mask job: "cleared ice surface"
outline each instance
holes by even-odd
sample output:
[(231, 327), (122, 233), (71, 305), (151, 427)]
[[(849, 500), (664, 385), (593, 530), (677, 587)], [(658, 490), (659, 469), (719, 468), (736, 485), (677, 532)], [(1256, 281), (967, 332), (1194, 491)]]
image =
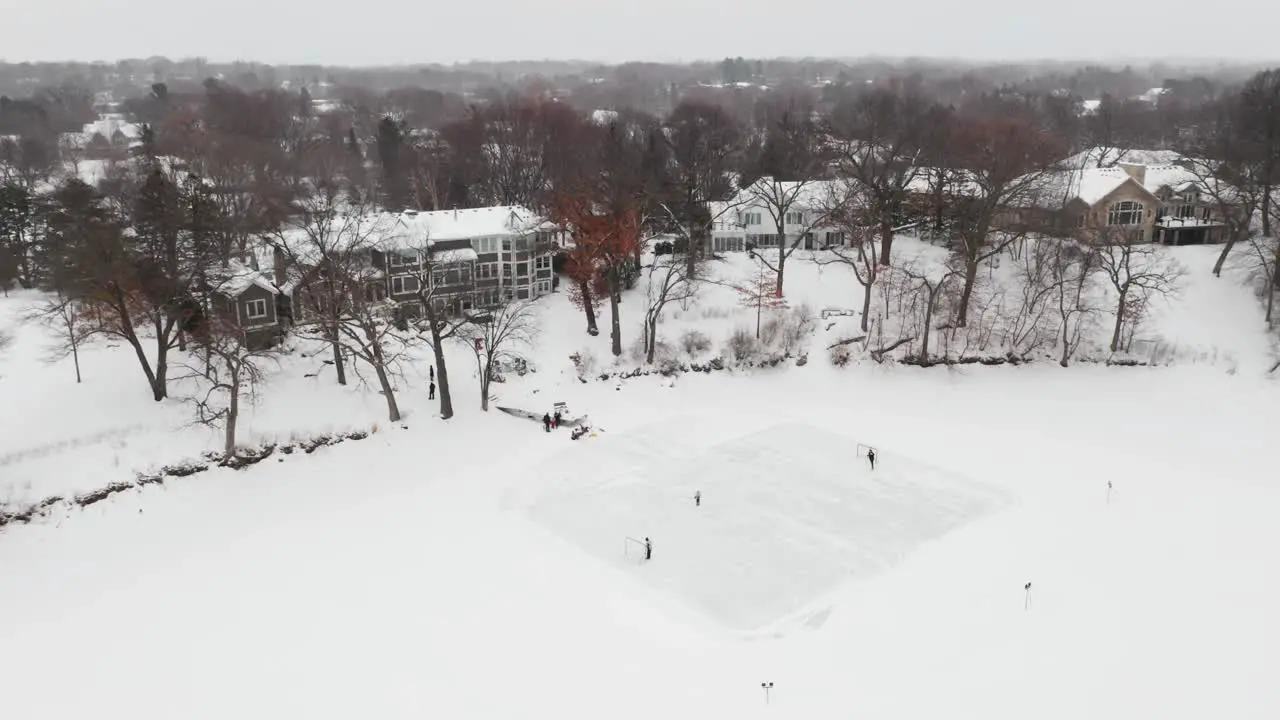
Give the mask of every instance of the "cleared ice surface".
[[(573, 448), (549, 460), (536, 471), (547, 487), (529, 504), (529, 513), (535, 521), (607, 563), (629, 567), (637, 577), (679, 598), (732, 630), (754, 630), (802, 609), (846, 581), (869, 578), (895, 565), (918, 546), (999, 508), (1010, 498), (1005, 492), (900, 457), (882, 454), (873, 473), (852, 438), (800, 423), (783, 423), (699, 447), (698, 432), (706, 425), (680, 421), (592, 439), (590, 448)], [(626, 538), (653, 540), (653, 560), (643, 563), (641, 547)], [(703, 496), (700, 508), (693, 500), (698, 491)]]

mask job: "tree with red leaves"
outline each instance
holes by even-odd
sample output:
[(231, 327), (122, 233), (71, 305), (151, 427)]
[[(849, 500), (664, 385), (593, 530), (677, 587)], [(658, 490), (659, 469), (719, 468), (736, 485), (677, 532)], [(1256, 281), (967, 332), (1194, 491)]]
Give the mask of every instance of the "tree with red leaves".
[(608, 295), (610, 303), (612, 352), (616, 357), (622, 354), (619, 302), (624, 276), (641, 243), (641, 223), (638, 211), (624, 202), (613, 205), (593, 202), (588, 196), (564, 197), (555, 208), (555, 220), (571, 229), (575, 246), (569, 257), (569, 273), (578, 296), (578, 303), (587, 312), (589, 333), (594, 329), (594, 304), (602, 292)]
[(733, 287), (739, 293), (742, 304), (746, 307), (756, 309), (756, 339), (759, 340), (761, 335), (761, 319), (764, 309), (778, 310), (787, 308), (787, 301), (779, 292), (777, 276), (774, 272), (765, 273), (765, 265), (753, 251), (752, 258), (757, 260), (758, 275), (748, 283), (738, 284)]

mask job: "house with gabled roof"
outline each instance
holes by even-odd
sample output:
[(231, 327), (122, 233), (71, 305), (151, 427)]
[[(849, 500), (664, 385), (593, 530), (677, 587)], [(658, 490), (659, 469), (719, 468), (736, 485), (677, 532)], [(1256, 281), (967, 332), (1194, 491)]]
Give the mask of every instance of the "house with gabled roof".
[(1160, 150), (1118, 150), (1114, 148), (1094, 148), (1065, 159), (1057, 171), (1047, 174), (1040, 185), (1037, 203), (1047, 209), (1056, 211), (1055, 225), (1066, 231), (1118, 229), (1133, 233), (1139, 241), (1177, 245), (1223, 242), (1226, 225), (1222, 212), (1230, 212), (1215, 198), (1207, 197), (1205, 180), (1190, 169), (1187, 160), (1177, 152)]

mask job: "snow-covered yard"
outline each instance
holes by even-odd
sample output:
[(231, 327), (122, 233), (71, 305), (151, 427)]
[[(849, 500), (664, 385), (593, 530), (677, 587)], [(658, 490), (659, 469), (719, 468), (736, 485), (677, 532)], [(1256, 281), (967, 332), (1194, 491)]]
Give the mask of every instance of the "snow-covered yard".
[[(1280, 577), (1272, 570), (1280, 489), (1274, 478), (1274, 414), (1280, 391), (1266, 376), (1270, 350), (1254, 297), (1234, 284), (1193, 275), (1173, 310), (1151, 318), (1148, 333), (1220, 360), (1134, 368), (1052, 364), (924, 369), (869, 361), (833, 368), (822, 350), (845, 330), (817, 322), (805, 366), (580, 382), (568, 355), (588, 349), (601, 373), (610, 370), (607, 331), (592, 339), (562, 293), (548, 300), (533, 374), (494, 387), (500, 403), (542, 411), (558, 400), (589, 415), (598, 432), (582, 440), (498, 413), (482, 414), (466, 348), (450, 355), (458, 417), (440, 422), (426, 396), (422, 360), (399, 389), (406, 422), (388, 426), (382, 399), (373, 389), (337, 387), (320, 357), (287, 356), (245, 421), (246, 443), (381, 425), (366, 441), (270, 459), (243, 471), (216, 468), (0, 529), (0, 690), (8, 713), (26, 718), (445, 717), (637, 718), (703, 716), (814, 718), (1273, 718), (1279, 716)], [(90, 348), (79, 386), (67, 361), (42, 363), (43, 333), (24, 325), (0, 360), (0, 501), (82, 491), (217, 446), (179, 401), (153, 403), (128, 348)], [(736, 326), (754, 327), (754, 312), (719, 286), (667, 316), (659, 332), (673, 343), (688, 329), (706, 333), (718, 354)], [(859, 308), (860, 293), (850, 273), (796, 261), (787, 287), (793, 306)], [(639, 334), (639, 291), (623, 298), (625, 347)], [(723, 274), (749, 275), (752, 261), (740, 255), (718, 264)], [(34, 297), (0, 300), (2, 328)], [(654, 559), (639, 562), (626, 537), (652, 538)], [(1198, 273), (1212, 249), (1178, 251)], [(871, 473), (857, 445), (876, 446), (880, 465)], [(768, 707), (760, 683), (774, 682)]]

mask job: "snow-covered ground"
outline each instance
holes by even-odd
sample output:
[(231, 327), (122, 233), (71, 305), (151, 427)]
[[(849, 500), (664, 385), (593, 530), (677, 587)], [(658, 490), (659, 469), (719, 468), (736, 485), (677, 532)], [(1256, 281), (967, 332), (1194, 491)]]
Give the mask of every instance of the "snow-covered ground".
[[(319, 358), (288, 357), (244, 423), (248, 442), (381, 424), (368, 440), (273, 459), (243, 471), (216, 469), (0, 530), (0, 692), (7, 713), (25, 718), (498, 717), (1077, 718), (1280, 717), (1280, 575), (1273, 570), (1280, 492), (1273, 470), (1276, 382), (1263, 376), (1271, 350), (1249, 291), (1198, 277), (1156, 325), (1163, 336), (1235, 360), (1153, 368), (1035, 365), (922, 369), (866, 362), (834, 369), (816, 349), (807, 366), (580, 383), (567, 356), (587, 347), (605, 370), (609, 339), (585, 337), (582, 318), (560, 294), (549, 300), (534, 374), (494, 387), (500, 402), (542, 411), (556, 400), (588, 413), (598, 432), (579, 441), (499, 413), (482, 415), (465, 349), (451, 356), (458, 417), (435, 420), (418, 369), (401, 388), (404, 427), (386, 425), (377, 392), (337, 386)], [(96, 487), (215, 445), (179, 402), (153, 403), (128, 348), (94, 348), (84, 356), (85, 383), (77, 386), (68, 361), (40, 362), (41, 332), (25, 325), (0, 362), (0, 495), (34, 498)], [(736, 325), (755, 321), (726, 289), (668, 317), (664, 337), (701, 327), (719, 346)], [(794, 304), (859, 306), (851, 278), (796, 262), (787, 286)], [(623, 303), (629, 349), (641, 301), (631, 295)], [(654, 558), (642, 563), (627, 537), (653, 540)], [(9, 319), (34, 297), (20, 294), (0, 305)], [(857, 445), (876, 446), (879, 466), (871, 472)], [(812, 347), (832, 340), (820, 322)], [(774, 683), (767, 707), (761, 682)]]

